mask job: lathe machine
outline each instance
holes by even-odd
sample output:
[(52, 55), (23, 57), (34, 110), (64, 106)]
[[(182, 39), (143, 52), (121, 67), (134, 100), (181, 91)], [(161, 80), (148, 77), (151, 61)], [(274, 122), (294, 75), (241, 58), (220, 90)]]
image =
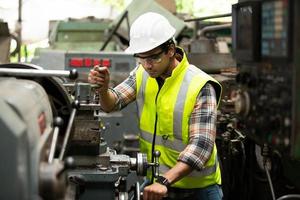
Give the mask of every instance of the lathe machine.
[[(101, 118), (101, 114), (96, 87), (87, 83), (76, 82), (78, 75), (77, 71), (49, 70), (44, 70), (37, 66), (25, 64), (5, 64), (0, 66), (0, 155), (1, 160), (0, 169), (1, 178), (0, 199), (108, 199), (140, 199), (141, 188), (143, 183), (143, 177), (149, 167), (154, 167), (157, 173), (159, 152), (157, 152), (154, 163), (149, 163), (145, 154), (138, 153), (133, 157), (123, 154), (119, 154), (113, 149), (108, 146), (102, 135), (106, 128)], [(74, 79), (75, 81), (68, 81)]]

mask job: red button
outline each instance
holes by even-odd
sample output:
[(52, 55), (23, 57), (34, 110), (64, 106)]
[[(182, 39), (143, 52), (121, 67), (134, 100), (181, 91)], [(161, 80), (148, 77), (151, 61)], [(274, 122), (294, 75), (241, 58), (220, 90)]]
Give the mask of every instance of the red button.
[(85, 57), (84, 62), (85, 67), (91, 67), (92, 65), (92, 59), (90, 58), (86, 58)]
[(72, 67), (82, 67), (83, 65), (83, 58), (71, 58), (69, 62), (69, 65)]
[(103, 59), (102, 62), (102, 66), (109, 67), (111, 66), (111, 62), (110, 59)]
[(101, 64), (101, 60), (99, 59), (93, 59), (93, 65), (95, 66), (96, 65), (100, 65)]

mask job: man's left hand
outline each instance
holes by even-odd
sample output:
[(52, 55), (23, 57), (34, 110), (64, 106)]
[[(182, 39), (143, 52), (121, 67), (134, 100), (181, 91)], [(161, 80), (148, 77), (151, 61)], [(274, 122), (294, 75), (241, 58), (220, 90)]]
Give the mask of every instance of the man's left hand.
[(162, 198), (167, 196), (167, 194), (168, 190), (166, 186), (158, 183), (153, 183), (153, 184), (148, 186), (144, 188), (143, 193), (143, 200), (161, 200)]

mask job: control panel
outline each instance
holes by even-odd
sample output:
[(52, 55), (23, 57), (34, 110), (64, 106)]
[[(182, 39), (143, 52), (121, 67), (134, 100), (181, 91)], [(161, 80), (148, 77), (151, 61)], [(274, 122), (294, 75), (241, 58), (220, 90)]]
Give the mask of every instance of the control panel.
[(104, 66), (108, 67), (110, 71), (112, 85), (116, 85), (126, 78), (129, 74), (136, 66), (136, 61), (132, 54), (128, 54), (123, 52), (89, 52), (91, 53), (83, 52), (66, 52), (65, 55), (65, 69), (68, 70), (73, 69), (77, 69), (79, 73), (87, 74), (95, 65)]
[[(239, 73), (236, 78), (238, 88), (235, 92), (235, 110), (238, 115), (239, 121), (238, 125), (240, 130), (242, 130), (259, 145), (268, 144), (273, 148), (278, 150), (281, 154), (293, 158), (300, 159), (300, 146), (298, 125), (299, 111), (295, 108), (299, 107), (300, 101), (299, 94), (299, 75), (299, 59), (295, 59), (299, 53), (299, 30), (293, 27), (299, 26), (295, 16), (294, 7), (295, 2), (286, 0), (277, 0), (273, 1), (260, 1), (260, 21), (252, 21), (251, 27), (258, 27), (261, 40), (255, 42), (260, 43), (259, 58), (261, 59), (244, 62), (243, 59), (238, 59)], [(239, 34), (239, 29), (236, 33)]]
[(262, 5), (262, 18), (261, 23), (262, 21), (261, 29), (262, 27), (261, 42), (261, 51), (262, 57), (287, 57), (289, 52), (289, 35), (290, 31), (289, 20), (289, 15), (292, 15), (289, 11), (288, 5), (288, 1), (272, 1), (270, 2), (264, 2)]

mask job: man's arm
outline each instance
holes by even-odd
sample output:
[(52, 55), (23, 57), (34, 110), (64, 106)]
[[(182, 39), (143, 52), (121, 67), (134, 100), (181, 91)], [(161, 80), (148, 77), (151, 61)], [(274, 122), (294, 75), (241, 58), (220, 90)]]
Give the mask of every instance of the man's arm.
[(91, 70), (89, 74), (88, 81), (93, 84), (97, 84), (100, 86), (99, 91), (100, 99), (100, 103), (101, 107), (104, 111), (109, 112), (116, 110), (119, 110), (123, 108), (136, 99), (136, 77), (135, 72), (137, 68), (130, 72), (130, 75), (121, 83), (114, 88), (110, 88), (108, 87), (109, 83), (109, 70), (105, 67), (100, 67), (96, 66)]
[(181, 179), (187, 175), (194, 170), (193, 169), (193, 168), (187, 164), (180, 161), (178, 161), (177, 164), (163, 175), (168, 180), (171, 185)]
[(184, 151), (180, 153), (178, 160), (185, 163), (189, 165), (194, 169), (201, 170), (209, 159), (213, 150), (214, 145), (216, 136), (217, 107), (216, 94), (214, 89), (211, 84), (207, 83), (202, 89), (197, 98), (197, 102), (195, 105), (189, 121), (189, 142), (187, 146)]
[[(193, 170), (189, 165), (179, 161), (176, 165), (163, 175), (169, 182), (171, 185), (187, 175)], [(162, 199), (162, 198), (167, 196), (167, 194), (168, 190), (166, 186), (156, 182), (151, 185), (144, 188), (143, 194), (143, 198), (144, 200), (153, 199)]]
[(88, 81), (93, 84), (98, 84), (100, 88), (99, 87), (100, 104), (103, 111), (108, 112), (112, 111), (115, 106), (116, 100), (117, 102), (116, 96), (107, 88), (109, 88), (109, 84), (110, 78), (109, 71), (107, 67), (103, 67), (95, 66), (90, 72), (89, 74)]

